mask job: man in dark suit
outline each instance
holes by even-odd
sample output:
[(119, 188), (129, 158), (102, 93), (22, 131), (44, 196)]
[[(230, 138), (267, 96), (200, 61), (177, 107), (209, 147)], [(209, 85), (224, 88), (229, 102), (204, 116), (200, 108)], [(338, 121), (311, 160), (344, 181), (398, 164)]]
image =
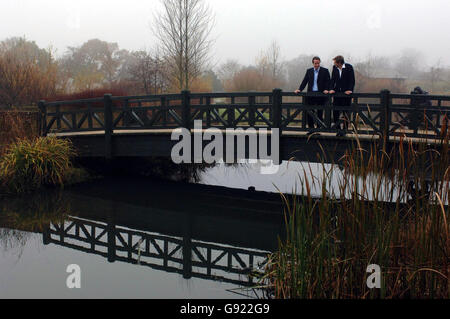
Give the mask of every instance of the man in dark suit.
[[(308, 86), (307, 92), (319, 92), (327, 94), (329, 89), (330, 83), (330, 75), (328, 69), (324, 68), (320, 66), (321, 61), (319, 57), (315, 56), (312, 61), (313, 68), (308, 69), (302, 82), (300, 85), (299, 89), (294, 92), (297, 94), (304, 90), (305, 87)], [(319, 97), (309, 97), (306, 101), (307, 105), (325, 105), (327, 98)], [(309, 129), (314, 128), (314, 121), (313, 117), (305, 112)], [(317, 110), (317, 117), (323, 122), (323, 110)], [(310, 130), (309, 134), (312, 132)]]
[[(343, 56), (338, 55), (333, 59), (334, 65), (332, 73), (331, 85), (331, 89), (329, 93), (333, 94), (336, 93), (344, 93), (350, 96), (353, 92), (355, 84), (355, 77), (354, 70), (351, 64), (346, 63)], [(338, 130), (337, 136), (344, 136), (348, 128), (350, 116), (349, 112), (344, 111), (344, 131), (341, 129), (339, 120), (341, 111), (333, 111), (333, 120), (335, 125)], [(334, 98), (334, 106), (351, 106), (351, 97), (340, 97), (338, 98)]]

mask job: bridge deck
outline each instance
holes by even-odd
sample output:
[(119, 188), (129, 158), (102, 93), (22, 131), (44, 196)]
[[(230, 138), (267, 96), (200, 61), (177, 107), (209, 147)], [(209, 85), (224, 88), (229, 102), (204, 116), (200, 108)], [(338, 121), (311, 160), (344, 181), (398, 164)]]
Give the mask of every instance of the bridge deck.
[[(314, 139), (334, 139), (354, 141), (356, 140), (365, 141), (375, 141), (380, 140), (380, 135), (375, 135), (348, 133), (344, 136), (337, 138), (336, 133), (322, 132), (308, 136), (307, 132), (299, 131), (282, 131), (280, 136), (300, 137)], [(112, 135), (171, 135), (176, 129), (128, 129), (126, 130), (114, 130)], [(410, 137), (406, 134), (413, 132), (410, 130), (399, 130), (398, 133), (405, 133), (405, 136), (393, 135), (395, 136), (389, 136), (389, 141), (393, 142), (397, 142), (401, 141), (406, 142), (435, 144), (439, 144), (442, 142), (438, 139), (430, 139)], [(49, 136), (64, 137), (89, 136), (104, 136), (105, 132), (101, 130), (97, 131), (75, 132), (53, 133), (46, 134)], [(420, 130), (419, 133), (427, 135), (432, 133), (430, 131)], [(215, 129), (219, 132), (225, 134), (227, 130), (223, 129)], [(192, 129), (189, 131), (193, 134), (199, 131)], [(249, 135), (253, 134), (251, 131), (243, 133)], [(207, 129), (202, 129), (201, 132), (204, 133)], [(266, 134), (271, 135), (270, 129)], [(237, 132), (234, 134), (238, 135), (242, 133)]]

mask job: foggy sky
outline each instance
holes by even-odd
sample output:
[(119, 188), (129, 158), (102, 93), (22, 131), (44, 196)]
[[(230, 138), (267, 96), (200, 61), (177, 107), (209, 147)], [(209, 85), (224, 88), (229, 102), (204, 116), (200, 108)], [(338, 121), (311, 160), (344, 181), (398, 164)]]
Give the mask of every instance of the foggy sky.
[[(243, 64), (252, 64), (261, 50), (267, 48), (272, 40), (277, 40), (281, 48), (282, 58), (288, 60), (303, 54), (317, 54), (324, 60), (340, 53), (351, 63), (368, 55), (399, 55), (403, 49), (412, 48), (423, 52), (426, 58), (423, 65), (431, 65), (440, 59), (443, 65), (450, 65), (450, 42), (448, 33), (450, 29), (450, 0), (430, 0), (426, 1), (408, 0), (275, 0), (206, 0), (215, 14), (216, 24), (213, 35), (216, 40), (212, 54), (217, 65), (229, 59), (236, 59)], [(121, 48), (129, 50), (149, 49), (154, 45), (155, 39), (150, 29), (154, 11), (160, 9), (159, 0), (0, 0), (0, 17), (1, 21), (0, 40), (13, 36), (24, 36), (29, 40), (34, 40), (41, 47), (53, 46), (59, 56), (65, 52), (67, 46), (78, 46), (89, 39), (96, 38), (110, 42), (117, 42)]]

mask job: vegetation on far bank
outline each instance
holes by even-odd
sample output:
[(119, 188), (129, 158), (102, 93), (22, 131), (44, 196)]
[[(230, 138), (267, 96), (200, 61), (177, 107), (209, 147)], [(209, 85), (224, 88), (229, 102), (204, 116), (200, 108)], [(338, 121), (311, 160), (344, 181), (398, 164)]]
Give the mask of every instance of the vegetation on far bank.
[[(41, 48), (33, 41), (18, 36), (0, 40), (0, 106), (17, 106), (36, 105), (40, 99), (50, 100), (73, 99), (90, 96), (101, 96), (105, 93), (111, 93), (115, 95), (138, 95), (180, 93), (179, 80), (170, 69), (178, 66), (171, 57), (162, 55), (158, 50), (138, 51), (128, 51), (117, 44), (95, 39), (91, 39), (75, 47), (69, 47), (63, 56), (56, 58), (54, 52)], [(282, 49), (276, 41), (263, 48), (252, 65), (243, 65), (234, 59), (229, 59), (217, 67), (202, 65), (196, 74), (189, 74), (190, 80), (189, 89), (193, 92), (219, 92), (270, 91), (277, 86), (285, 91), (293, 91), (298, 88), (306, 69), (310, 68), (313, 55), (308, 52), (299, 52), (298, 56), (288, 60), (282, 60)], [(423, 65), (421, 53), (413, 50), (405, 50), (397, 57), (367, 55), (360, 58), (349, 58), (347, 62), (353, 64), (356, 72), (356, 83), (355, 92), (378, 92), (384, 88), (396, 93), (409, 93), (416, 85), (433, 94), (450, 94), (450, 69), (437, 61), (432, 65)], [(323, 57), (323, 67), (331, 68), (331, 58)], [(186, 68), (193, 71), (198, 68)]]

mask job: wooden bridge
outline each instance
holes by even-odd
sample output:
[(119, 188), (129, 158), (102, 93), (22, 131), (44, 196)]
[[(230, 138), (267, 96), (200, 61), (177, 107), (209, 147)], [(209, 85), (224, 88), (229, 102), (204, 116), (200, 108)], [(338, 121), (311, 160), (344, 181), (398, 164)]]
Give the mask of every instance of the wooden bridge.
[[(450, 96), (427, 95), (393, 94), (386, 90), (376, 93), (356, 93), (351, 95), (351, 106), (333, 106), (333, 100), (343, 94), (326, 95), (319, 93), (303, 93), (297, 94), (276, 89), (271, 92), (223, 93), (192, 93), (185, 91), (178, 94), (118, 97), (109, 95), (99, 98), (80, 100), (50, 102), (42, 101), (38, 103), (41, 113), (41, 134), (70, 138), (77, 149), (80, 157), (151, 157), (155, 156), (170, 157), (172, 147), (179, 141), (172, 141), (170, 137), (173, 130), (177, 128), (193, 129), (195, 120), (202, 120), (202, 129), (215, 128), (222, 130), (242, 128), (269, 129), (279, 129), (279, 142), (280, 160), (294, 159), (317, 162), (318, 156), (325, 162), (336, 162), (357, 140), (360, 147), (368, 147), (374, 143), (381, 149), (388, 149), (394, 147), (399, 143), (418, 143), (437, 144), (447, 135), (448, 118), (450, 114)], [(345, 136), (341, 137), (336, 136), (338, 129), (332, 118), (333, 110), (347, 113), (350, 124)], [(307, 105), (307, 97), (325, 97), (328, 101), (322, 106)], [(314, 128), (307, 127), (307, 114), (313, 118)], [(323, 118), (318, 117), (315, 110), (323, 110)], [(249, 158), (248, 148), (244, 158)], [(428, 101), (428, 105), (423, 104), (424, 99)], [(271, 147), (269, 138), (269, 152)]]

